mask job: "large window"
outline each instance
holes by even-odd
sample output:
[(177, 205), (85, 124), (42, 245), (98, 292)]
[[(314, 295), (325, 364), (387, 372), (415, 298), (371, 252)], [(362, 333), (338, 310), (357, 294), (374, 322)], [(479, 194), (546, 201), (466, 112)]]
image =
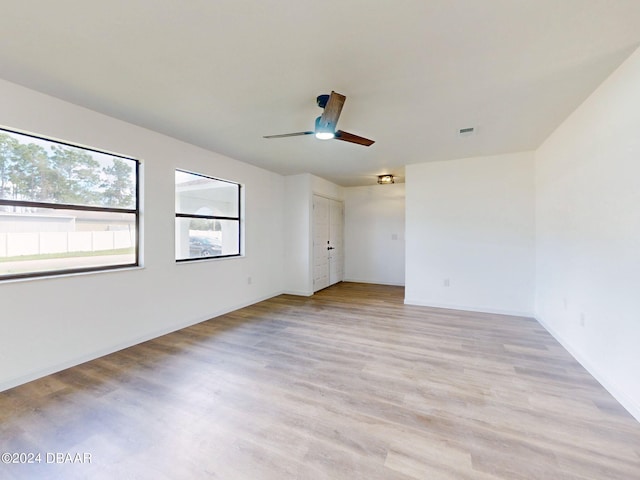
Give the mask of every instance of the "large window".
[(184, 261), (212, 257), (222, 257), (239, 256), (241, 252), (241, 186), (236, 183), (178, 170), (175, 171), (176, 233), (176, 261)]
[(31, 135), (0, 129), (0, 279), (4, 279), (117, 268), (138, 265), (138, 175), (139, 165), (137, 160), (130, 158), (54, 141)]

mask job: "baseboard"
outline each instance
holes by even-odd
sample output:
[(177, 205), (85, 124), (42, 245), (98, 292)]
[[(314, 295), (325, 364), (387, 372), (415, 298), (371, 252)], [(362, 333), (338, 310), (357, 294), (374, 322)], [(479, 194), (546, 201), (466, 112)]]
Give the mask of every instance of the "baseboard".
[(542, 327), (549, 332), (575, 360), (583, 366), (622, 406), (640, 423), (640, 405), (626, 394), (616, 383), (610, 380), (589, 361), (584, 356), (579, 353), (559, 334), (539, 317), (534, 317)]
[(286, 290), (281, 293), (285, 294), (299, 296), (304, 296), (308, 297), (313, 295), (315, 293), (312, 291), (304, 291), (290, 290)]
[(342, 281), (347, 282), (359, 283), (372, 284), (382, 285), (395, 286), (400, 286), (404, 287), (405, 283), (404, 282), (400, 283), (389, 282), (385, 281), (378, 281), (367, 279), (346, 278)]
[(494, 314), (533, 318), (534, 316), (533, 312), (507, 310), (490, 308), (448, 304), (441, 304), (406, 298), (405, 297), (404, 304), (411, 305), (445, 309), (454, 310), (458, 310), (470, 312)]
[(274, 297), (279, 295), (283, 292), (277, 292), (277, 293), (258, 298), (207, 314), (201, 318), (190, 319), (167, 328), (158, 330), (142, 336), (74, 358), (47, 368), (36, 370), (12, 379), (0, 383), (0, 392), (4, 391), (61, 371), (142, 343), (214, 318)]

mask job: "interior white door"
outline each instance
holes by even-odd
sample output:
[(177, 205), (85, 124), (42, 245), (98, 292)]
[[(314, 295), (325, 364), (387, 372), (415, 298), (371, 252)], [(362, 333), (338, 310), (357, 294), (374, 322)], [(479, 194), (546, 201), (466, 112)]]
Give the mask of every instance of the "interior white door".
[(343, 280), (344, 251), (343, 248), (343, 221), (344, 223), (343, 203), (335, 200), (329, 200), (329, 284), (332, 285)]
[(329, 211), (329, 200), (323, 197), (313, 195), (313, 288), (314, 292), (320, 290), (329, 286), (329, 258), (328, 253)]
[(343, 232), (344, 210), (342, 202), (314, 195), (313, 200), (313, 270), (314, 292), (320, 290), (343, 280), (344, 261), (343, 244)]

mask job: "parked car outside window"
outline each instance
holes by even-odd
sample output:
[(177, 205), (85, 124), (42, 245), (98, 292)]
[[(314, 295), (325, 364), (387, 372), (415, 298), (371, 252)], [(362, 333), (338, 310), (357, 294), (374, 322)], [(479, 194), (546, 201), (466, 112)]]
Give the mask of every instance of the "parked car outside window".
[(190, 256), (195, 257), (199, 256), (201, 257), (216, 256), (221, 254), (222, 250), (221, 246), (215, 244), (209, 239), (205, 237), (190, 237), (189, 242), (189, 248)]

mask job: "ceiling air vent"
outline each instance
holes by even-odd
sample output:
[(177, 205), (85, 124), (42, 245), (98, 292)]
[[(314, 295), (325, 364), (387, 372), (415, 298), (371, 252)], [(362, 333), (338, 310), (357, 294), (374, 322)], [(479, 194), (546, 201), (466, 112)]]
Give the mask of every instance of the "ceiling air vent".
[(473, 135), (474, 131), (474, 127), (466, 127), (468, 128), (463, 128), (459, 129), (459, 135), (462, 136), (468, 136)]

